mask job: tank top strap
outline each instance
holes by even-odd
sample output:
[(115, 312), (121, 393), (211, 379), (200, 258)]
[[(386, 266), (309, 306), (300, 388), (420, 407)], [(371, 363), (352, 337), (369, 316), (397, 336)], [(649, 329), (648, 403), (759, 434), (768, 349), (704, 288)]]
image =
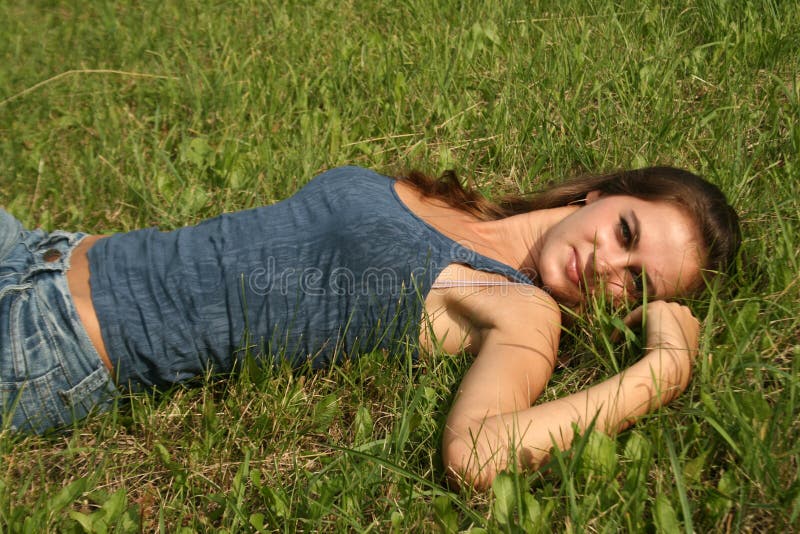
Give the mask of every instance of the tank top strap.
[[(511, 280), (511, 283), (534, 284), (534, 280), (522, 272), (506, 264), (477, 252), (454, 241), (450, 240), (453, 243), (451, 257), (451, 262), (464, 264), (478, 271), (503, 275)], [(445, 235), (444, 238), (449, 240)]]
[(434, 282), (430, 289), (466, 288), (464, 287), (491, 287), (506, 286), (521, 285), (521, 283), (508, 280), (504, 281), (493, 281), (489, 280), (485, 281), (460, 279), (456, 279), (452, 280), (443, 280)]
[(387, 177), (390, 182), (391, 191), (397, 207), (409, 217), (420, 225), (428, 235), (429, 243), (433, 248), (438, 249), (440, 257), (447, 263), (460, 263), (479, 271), (503, 275), (516, 283), (534, 285), (534, 280), (522, 272), (506, 264), (481, 254), (470, 248), (459, 243), (440, 231), (411, 210), (400, 198), (394, 185), (395, 180)]

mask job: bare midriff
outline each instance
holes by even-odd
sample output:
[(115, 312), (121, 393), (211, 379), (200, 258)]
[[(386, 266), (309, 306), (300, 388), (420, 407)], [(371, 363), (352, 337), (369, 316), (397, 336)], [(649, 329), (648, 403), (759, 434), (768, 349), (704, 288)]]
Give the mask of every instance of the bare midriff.
[(72, 252), (69, 269), (66, 274), (68, 285), (79, 317), (87, 333), (90, 340), (99, 354), (104, 364), (113, 375), (113, 368), (102, 337), (98, 319), (92, 302), (90, 285), (89, 281), (90, 275), (88, 257), (88, 251), (97, 241), (105, 236), (94, 235), (85, 237)]

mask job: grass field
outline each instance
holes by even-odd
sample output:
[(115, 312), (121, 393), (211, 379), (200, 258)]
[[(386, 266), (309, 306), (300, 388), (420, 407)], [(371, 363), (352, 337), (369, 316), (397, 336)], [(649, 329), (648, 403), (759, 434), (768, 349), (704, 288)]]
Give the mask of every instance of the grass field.
[[(349, 162), (387, 172), (414, 167), (435, 173), (451, 167), (472, 178), (487, 195), (534, 190), (541, 184), (584, 172), (662, 163), (692, 169), (720, 185), (743, 216), (744, 242), (738, 275), (725, 279), (694, 311), (704, 320), (701, 353), (687, 394), (614, 440), (590, 433), (536, 474), (504, 474), (487, 495), (446, 489), (438, 449), (444, 418), (468, 358), (436, 356), (413, 368), (405, 355), (366, 355), (355, 363), (318, 373), (249, 366), (234, 380), (131, 398), (106, 415), (90, 418), (67, 436), (26, 437), (0, 432), (0, 530), (9, 532), (266, 531), (588, 531), (783, 532), (800, 529), (800, 259), (800, 4), (780, 0), (668, 2), (620, 0), (502, 1), (216, 1), (142, 0), (137, 2), (0, 0), (0, 203), (29, 226), (112, 232), (152, 225), (170, 229), (219, 213), (273, 202), (290, 195), (321, 170)], [(606, 350), (607, 320), (583, 325), (565, 346), (569, 361), (558, 369), (545, 397), (553, 398), (613, 372), (617, 360)]]

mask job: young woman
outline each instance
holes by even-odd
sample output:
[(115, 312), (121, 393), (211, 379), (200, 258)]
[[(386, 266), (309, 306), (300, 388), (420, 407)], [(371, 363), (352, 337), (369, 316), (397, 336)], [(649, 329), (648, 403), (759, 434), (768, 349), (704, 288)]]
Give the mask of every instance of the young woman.
[[(171, 233), (150, 229), (108, 236), (24, 230), (14, 218), (0, 210), (0, 403), (3, 426), (36, 433), (67, 425), (110, 403), (118, 392), (163, 387), (209, 372), (228, 373), (244, 353), (322, 367), (368, 350), (471, 352), (476, 358), (460, 386), (444, 432), (443, 458), (450, 474), (482, 488), (513, 458), (531, 468), (543, 462), (552, 446), (569, 447), (574, 425), (616, 432), (639, 416), (669, 401), (686, 387), (698, 341), (698, 323), (686, 307), (663, 301), (701, 289), (705, 273), (722, 270), (731, 262), (740, 241), (737, 217), (718, 188), (685, 171), (661, 167), (583, 178), (553, 188), (529, 200), (508, 198), (497, 205), (462, 187), (451, 173), (438, 182), (415, 173), (397, 180), (358, 167), (344, 167), (323, 173), (289, 199), (268, 207), (228, 214)], [(647, 307), (647, 354), (624, 373), (574, 395), (533, 407), (554, 368), (562, 323), (559, 305), (576, 308), (594, 291), (603, 291), (617, 301), (656, 300)], [(630, 315), (631, 323), (641, 319), (641, 308)]]

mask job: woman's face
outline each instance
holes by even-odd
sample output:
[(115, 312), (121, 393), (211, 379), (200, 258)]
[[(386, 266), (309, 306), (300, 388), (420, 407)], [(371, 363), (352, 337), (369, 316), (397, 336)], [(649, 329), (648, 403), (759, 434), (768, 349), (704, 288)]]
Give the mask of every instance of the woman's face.
[(589, 293), (602, 287), (616, 301), (636, 301), (646, 292), (648, 300), (669, 298), (686, 293), (700, 281), (701, 253), (696, 229), (692, 219), (676, 206), (665, 202), (644, 200), (629, 196), (601, 196), (594, 191), (587, 198), (586, 205), (576, 210), (553, 226), (545, 233), (538, 264), (542, 285), (562, 304), (572, 306), (581, 303)]

